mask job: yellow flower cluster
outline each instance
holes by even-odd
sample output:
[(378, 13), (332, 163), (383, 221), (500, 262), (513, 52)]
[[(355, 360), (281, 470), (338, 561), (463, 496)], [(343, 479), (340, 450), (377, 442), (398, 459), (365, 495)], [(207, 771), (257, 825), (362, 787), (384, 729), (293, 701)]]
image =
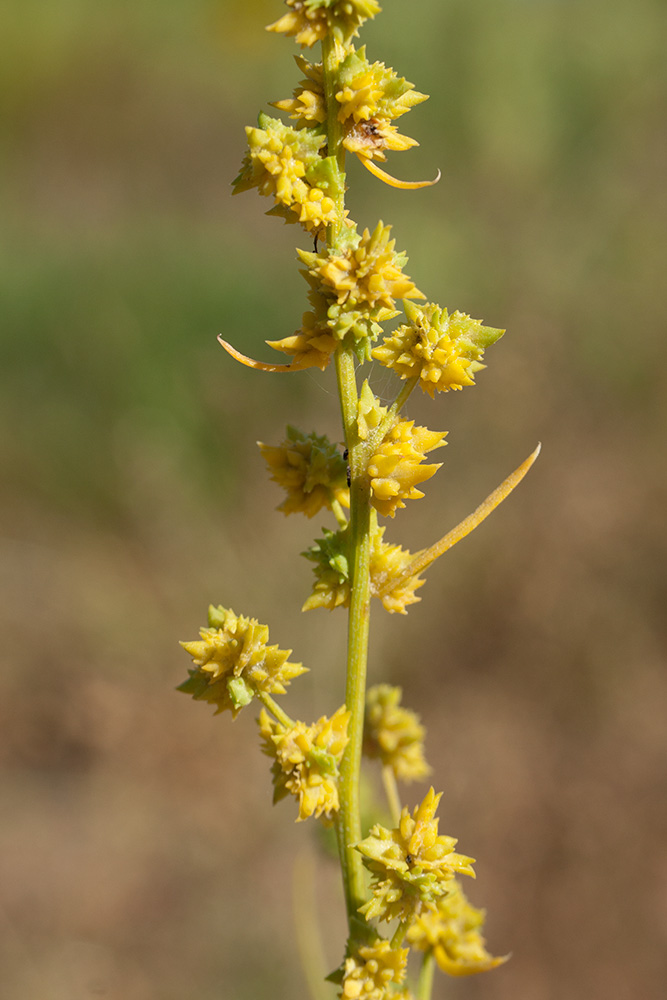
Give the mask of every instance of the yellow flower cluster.
[(325, 193), (326, 173), (321, 153), (327, 138), (311, 129), (296, 130), (275, 119), (260, 113), (258, 127), (246, 127), (248, 149), (239, 175), (234, 182), (234, 194), (256, 187), (262, 195), (273, 197), (276, 204), (271, 214), (279, 214), (290, 221), (299, 221), (306, 230), (316, 232), (334, 221), (337, 216), (334, 200)]
[(406, 301), (404, 307), (409, 323), (401, 326), (379, 346), (372, 351), (373, 358), (394, 371), (403, 379), (419, 378), (419, 386), (433, 398), (436, 391), (446, 391), (474, 384), (474, 374), (486, 366), (480, 363), (485, 348), (496, 342), (506, 331), (483, 326), (481, 322), (457, 311), (451, 315), (438, 305), (429, 303), (421, 307)]
[(305, 434), (288, 425), (286, 439), (277, 447), (259, 443), (259, 447), (271, 473), (271, 479), (280, 485), (287, 493), (287, 497), (277, 508), (287, 515), (292, 513), (301, 512), (312, 518), (323, 507), (330, 509), (333, 501), (349, 506), (349, 492), (346, 479), (346, 464), (336, 446), (331, 443), (325, 435)]
[(399, 545), (387, 543), (382, 540), (386, 528), (382, 527), (373, 532), (370, 559), (371, 593), (375, 596), (379, 596), (385, 609), (390, 613), (407, 614), (406, 607), (421, 600), (414, 592), (426, 583), (418, 574), (410, 577), (393, 587), (390, 582), (400, 577), (414, 557), (412, 553)]
[(452, 879), (447, 892), (433, 904), (428, 904), (417, 917), (407, 931), (407, 939), (412, 946), (424, 952), (432, 952), (438, 965), (443, 972), (453, 976), (464, 976), (490, 970), (505, 962), (508, 956), (494, 957), (487, 951), (481, 931), (485, 918), (485, 912), (472, 906), (467, 899), (458, 880)]
[(448, 891), (452, 878), (458, 873), (473, 876), (472, 859), (454, 852), (457, 840), (438, 833), (438, 820), (434, 818), (441, 797), (432, 787), (411, 816), (407, 808), (403, 808), (398, 828), (388, 830), (378, 824), (373, 827), (368, 837), (355, 846), (362, 855), (364, 864), (373, 875), (372, 898), (359, 909), (369, 920), (409, 919), (421, 908), (421, 904), (431, 902)]
[(348, 741), (347, 732), (350, 714), (342, 705), (331, 718), (323, 717), (310, 726), (298, 721), (290, 729), (273, 720), (264, 709), (260, 714), (259, 724), (264, 743), (264, 752), (273, 759), (274, 801), (278, 801), (290, 792), (299, 800), (298, 822), (314, 815), (328, 824), (339, 809), (338, 780), (338, 767)]
[(346, 959), (343, 968), (341, 999), (346, 1000), (387, 1000), (398, 996), (390, 990), (390, 983), (401, 984), (405, 978), (408, 953), (408, 949), (392, 948), (387, 940), (378, 940), (373, 945), (361, 945), (355, 953)]
[[(391, 122), (428, 98), (416, 91), (413, 85), (380, 62), (369, 63), (364, 46), (359, 51), (352, 49), (341, 63), (338, 72), (339, 88), (334, 96), (340, 105), (338, 117), (344, 128), (343, 144), (349, 151), (366, 158), (385, 160), (384, 150), (405, 150), (419, 144), (415, 140), (399, 134)], [(305, 76), (295, 90), (292, 98), (276, 102), (273, 106), (286, 112), (300, 124), (323, 123), (326, 119), (326, 113), (321, 64), (312, 64), (297, 56), (297, 63)]]
[(402, 690), (382, 683), (367, 690), (364, 730), (364, 751), (370, 758), (379, 758), (384, 766), (390, 767), (398, 780), (409, 781), (424, 779), (429, 773), (430, 769), (424, 758), (424, 742), (425, 730), (416, 713), (401, 706)]
[(341, 106), (338, 116), (341, 122), (346, 122), (350, 119), (357, 123), (375, 118), (395, 119), (408, 112), (411, 108), (428, 99), (428, 95), (422, 94), (415, 90), (413, 85), (380, 62), (368, 63), (365, 46), (357, 50), (350, 51), (339, 67), (339, 78), (340, 88), (336, 94), (336, 100)]
[(326, 313), (326, 302), (319, 293), (311, 289), (309, 296), (313, 309), (303, 313), (301, 327), (295, 334), (277, 341), (266, 341), (269, 346), (292, 357), (292, 363), (295, 368), (319, 367), (322, 371), (327, 367), (338, 344), (328, 324)]
[(414, 421), (398, 420), (388, 432), (369, 460), (367, 471), (370, 478), (372, 504), (381, 515), (394, 517), (397, 509), (405, 507), (404, 499), (422, 498), (424, 494), (415, 487), (433, 476), (442, 464), (422, 465), (426, 453), (446, 444), (444, 440), (447, 432), (433, 432), (424, 427), (414, 427)]
[(302, 554), (315, 563), (314, 570), (316, 581), (312, 593), (302, 607), (302, 611), (323, 608), (331, 610), (339, 606), (349, 607), (350, 593), (348, 551), (349, 534), (347, 527), (335, 532), (324, 528), (322, 538), (316, 540), (315, 544)]
[(216, 715), (225, 710), (231, 711), (233, 717), (259, 693), (284, 694), (288, 683), (308, 670), (302, 664), (289, 662), (290, 650), (282, 650), (276, 645), (268, 647), (269, 629), (255, 620), (236, 615), (231, 609), (209, 606), (209, 627), (200, 630), (200, 640), (180, 643), (193, 659), (195, 666), (189, 673), (189, 678), (177, 689), (194, 697), (216, 706)]
[(407, 262), (406, 255), (394, 252), (395, 241), (390, 239), (391, 227), (379, 222), (372, 234), (367, 228), (361, 237), (357, 236), (352, 246), (342, 252), (310, 252), (299, 250), (299, 256), (308, 269), (304, 273), (312, 289), (323, 296), (327, 304), (327, 316), (330, 328), (336, 338), (342, 341), (351, 330), (356, 340), (376, 339), (380, 329), (378, 324), (397, 315), (396, 300), (420, 298), (424, 297), (402, 269)]
[(323, 72), (322, 63), (312, 63), (300, 55), (294, 57), (297, 65), (304, 75), (304, 79), (300, 81), (293, 93), (292, 98), (272, 102), (272, 106), (279, 110), (287, 112), (292, 119), (296, 120), (298, 125), (307, 125), (320, 124), (326, 121), (327, 115), (324, 95)]
[[(340, 606), (348, 607), (350, 598), (348, 548), (348, 533), (346, 528), (335, 532), (324, 529), (324, 536), (302, 555), (315, 563), (314, 572), (317, 579), (312, 593), (303, 606), (304, 611), (319, 608), (333, 609)], [(412, 554), (398, 545), (393, 545), (383, 542), (384, 529), (373, 524), (372, 529), (370, 563), (371, 595), (380, 597), (385, 609), (391, 613), (406, 613), (407, 606), (420, 600), (414, 593), (425, 581), (416, 576), (410, 577), (395, 588), (390, 587), (390, 580), (399, 577), (413, 558)]]
[(309, 47), (331, 35), (339, 42), (346, 43), (358, 33), (359, 26), (366, 20), (375, 16), (381, 9), (377, 0), (284, 0), (290, 10), (277, 21), (267, 27), (267, 30), (283, 33), (289, 36), (294, 36), (298, 45)]

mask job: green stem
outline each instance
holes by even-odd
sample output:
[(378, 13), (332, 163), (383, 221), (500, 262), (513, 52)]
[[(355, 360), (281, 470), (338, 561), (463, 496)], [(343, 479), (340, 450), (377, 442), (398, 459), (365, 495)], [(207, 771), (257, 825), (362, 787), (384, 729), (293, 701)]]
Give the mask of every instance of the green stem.
[(267, 709), (271, 712), (280, 724), (286, 728), (290, 729), (294, 727), (295, 723), (268, 693), (264, 692), (257, 692), (258, 696)]
[[(339, 792), (340, 805), (336, 825), (349, 927), (350, 938), (357, 941), (373, 933), (357, 912), (366, 900), (366, 882), (361, 857), (354, 847), (362, 839), (359, 786), (364, 717), (370, 605), (370, 486), (366, 470), (365, 449), (357, 434), (358, 393), (353, 349), (341, 344), (336, 351), (335, 360), (343, 423), (350, 468), (350, 550), (352, 557), (345, 704), (350, 713), (349, 740), (340, 765)], [(344, 221), (345, 158), (342, 127), (338, 117), (338, 103), (336, 99), (338, 66), (345, 52), (329, 37), (322, 42), (324, 90), (327, 109), (328, 155), (336, 159), (338, 180), (337, 190), (332, 193), (337, 205), (337, 221), (328, 228), (327, 237), (328, 252), (341, 252)]]
[(329, 226), (327, 234), (327, 244), (330, 250), (339, 249), (338, 245), (344, 224), (345, 162), (345, 149), (343, 145), (343, 129), (338, 117), (339, 104), (336, 100), (338, 66), (344, 53), (332, 37), (326, 37), (322, 42), (323, 72), (324, 92), (327, 111), (327, 143), (328, 155), (335, 158), (337, 167), (337, 178), (336, 189), (329, 192), (336, 204), (337, 212), (337, 221)]
[(396, 949), (400, 948), (404, 940), (409, 924), (407, 920), (399, 923), (392, 937), (390, 944), (392, 949)]
[(401, 809), (396, 780), (393, 770), (389, 765), (384, 765), (382, 771), (382, 777), (385, 793), (389, 807), (392, 821), (395, 827), (398, 827), (400, 821)]
[(425, 953), (421, 968), (417, 987), (416, 1000), (430, 1000), (432, 992), (435, 968), (435, 959), (432, 951)]
[(348, 522), (347, 517), (340, 502), (335, 499), (331, 499), (331, 509), (340, 528), (345, 528)]

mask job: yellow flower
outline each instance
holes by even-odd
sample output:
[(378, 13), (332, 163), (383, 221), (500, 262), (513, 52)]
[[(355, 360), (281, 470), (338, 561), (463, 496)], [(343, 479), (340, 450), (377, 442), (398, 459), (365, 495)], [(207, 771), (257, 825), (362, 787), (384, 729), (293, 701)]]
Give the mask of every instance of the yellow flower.
[(429, 303), (421, 307), (407, 301), (404, 308), (410, 324), (401, 326), (378, 347), (372, 351), (373, 358), (394, 371), (403, 379), (419, 377), (419, 386), (433, 398), (436, 391), (456, 390), (474, 383), (474, 374), (486, 366), (480, 363), (485, 348), (496, 342), (506, 331), (483, 326), (481, 322), (457, 311), (452, 314), (435, 304)]
[(359, 26), (366, 20), (375, 16), (381, 9), (376, 0), (284, 0), (290, 10), (277, 21), (267, 27), (267, 30), (283, 33), (289, 36), (294, 36), (297, 43), (302, 46), (309, 47), (322, 40), (330, 34), (339, 42), (346, 43), (358, 33)]
[(301, 328), (293, 335), (277, 341), (267, 341), (268, 345), (279, 351), (292, 356), (294, 368), (317, 367), (323, 370), (327, 367), (337, 346), (337, 342), (333, 335), (326, 318), (326, 305), (324, 299), (316, 293), (311, 292), (310, 299), (315, 309), (303, 312)]
[(321, 124), (326, 120), (327, 116), (323, 87), (323, 72), (321, 63), (313, 64), (300, 55), (295, 57), (295, 61), (305, 77), (294, 90), (292, 98), (272, 102), (272, 106), (279, 110), (287, 112), (292, 119), (296, 119), (298, 124), (303, 125)]
[(374, 395), (366, 378), (363, 383), (359, 396), (357, 419), (357, 431), (361, 441), (367, 441), (372, 431), (378, 427), (387, 413), (387, 407), (384, 407)]
[(322, 607), (331, 610), (339, 606), (349, 607), (350, 588), (349, 581), (349, 565), (347, 552), (349, 539), (347, 528), (334, 532), (324, 528), (322, 538), (317, 540), (303, 555), (316, 564), (314, 570), (316, 581), (313, 592), (303, 606), (302, 611)]
[(484, 937), (481, 932), (485, 918), (485, 911), (473, 907), (468, 901), (458, 880), (452, 879), (447, 893), (439, 898), (436, 903), (425, 907), (408, 930), (407, 939), (413, 947), (426, 952), (432, 951), (436, 961), (441, 970), (453, 976), (463, 976), (490, 970), (505, 962), (509, 956), (494, 957), (486, 950)]
[[(335, 532), (323, 529), (324, 536), (302, 555), (315, 563), (314, 572), (317, 579), (312, 593), (302, 607), (303, 611), (319, 608), (333, 609), (340, 606), (348, 607), (350, 599), (348, 544), (348, 532), (346, 528)], [(400, 546), (383, 542), (384, 527), (380, 529), (375, 521), (371, 528), (371, 548), (370, 561), (371, 595), (376, 596), (382, 591), (381, 599), (385, 609), (391, 613), (406, 613), (407, 606), (420, 600), (414, 593), (425, 581), (420, 579), (418, 574), (393, 588), (389, 585), (392, 579), (399, 576), (414, 557)]]
[(346, 1000), (388, 1000), (397, 994), (390, 992), (390, 983), (400, 984), (405, 979), (408, 949), (392, 948), (387, 940), (378, 940), (373, 945), (360, 946), (357, 952), (345, 960), (343, 968), (341, 999)]
[(276, 508), (287, 514), (301, 512), (312, 518), (323, 506), (330, 510), (333, 500), (349, 507), (349, 492), (346, 479), (346, 464), (337, 448), (324, 436), (313, 434), (307, 435), (288, 425), (286, 439), (277, 447), (266, 445), (260, 442), (259, 446), (271, 474), (271, 479), (285, 489), (288, 497)]
[(367, 691), (364, 731), (364, 751), (370, 758), (379, 758), (384, 766), (390, 767), (397, 779), (405, 781), (420, 780), (429, 775), (430, 769), (424, 758), (423, 742), (425, 730), (416, 713), (401, 706), (402, 689), (381, 683)]
[(417, 92), (412, 84), (400, 77), (390, 68), (379, 62), (368, 63), (365, 46), (357, 50), (352, 50), (341, 63), (338, 73), (340, 88), (336, 94), (336, 99), (341, 106), (338, 115), (340, 121), (344, 123), (351, 119), (356, 123), (369, 120), (373, 118), (396, 119), (418, 104), (428, 99), (428, 95)]
[[(343, 125), (343, 144), (349, 151), (366, 158), (386, 160), (384, 150), (401, 151), (418, 145), (417, 141), (399, 134), (392, 122), (428, 97), (414, 90), (413, 85), (379, 62), (369, 64), (364, 47), (357, 51), (353, 49), (341, 63), (338, 72), (340, 88), (335, 95), (340, 107), (337, 118)], [(301, 125), (322, 124), (326, 119), (326, 113), (321, 64), (312, 64), (297, 56), (297, 63), (305, 76), (293, 93), (292, 98), (275, 102), (273, 106), (287, 113)]]
[(256, 187), (262, 195), (274, 197), (276, 204), (271, 213), (293, 218), (294, 214), (307, 231), (316, 231), (336, 220), (337, 213), (334, 201), (316, 181), (324, 179), (321, 151), (326, 142), (326, 137), (311, 129), (296, 130), (264, 114), (259, 115), (259, 127), (247, 127), (248, 150), (239, 175), (234, 182), (234, 194)]
[(384, 543), (383, 538), (385, 528), (381, 527), (373, 534), (370, 559), (371, 593), (375, 596), (379, 596), (385, 609), (390, 613), (407, 614), (407, 606), (420, 601), (414, 592), (426, 582), (417, 574), (409, 577), (396, 586), (391, 586), (391, 581), (400, 577), (404, 571), (414, 558), (413, 554), (399, 545)]
[(415, 485), (432, 477), (442, 464), (422, 465), (426, 452), (445, 445), (446, 432), (432, 432), (423, 427), (414, 427), (414, 421), (398, 420), (388, 432), (380, 445), (369, 460), (367, 471), (371, 481), (371, 502), (381, 515), (393, 517), (397, 509), (405, 507), (403, 500), (424, 497), (423, 493)]
[(375, 824), (367, 838), (355, 846), (363, 856), (364, 864), (373, 875), (372, 898), (359, 909), (369, 920), (407, 919), (420, 910), (423, 903), (432, 902), (447, 891), (455, 874), (462, 873), (474, 877), (473, 859), (455, 853), (456, 839), (438, 833), (438, 820), (434, 818), (441, 796), (431, 788), (420, 805), (416, 807), (411, 817), (407, 808), (403, 808), (398, 828), (391, 830)]
[(299, 256), (308, 269), (305, 274), (313, 290), (320, 293), (327, 302), (327, 318), (333, 334), (339, 340), (343, 340), (350, 331), (356, 340), (375, 339), (380, 331), (378, 324), (397, 315), (396, 299), (424, 298), (422, 294), (402, 269), (407, 262), (406, 255), (394, 252), (395, 241), (390, 239), (391, 227), (379, 222), (372, 234), (367, 228), (361, 237), (357, 235), (349, 248), (341, 252), (310, 252), (299, 250)]
[(347, 730), (351, 714), (342, 705), (331, 718), (323, 717), (310, 726), (298, 721), (290, 729), (274, 721), (263, 708), (259, 721), (261, 735), (264, 741), (264, 752), (273, 759), (274, 803), (290, 793), (299, 800), (298, 822), (314, 815), (328, 824), (339, 809), (338, 780), (338, 767), (348, 741)]
[(234, 719), (242, 707), (248, 704), (256, 693), (283, 694), (291, 680), (307, 671), (301, 664), (288, 662), (292, 650), (281, 650), (277, 645), (268, 646), (269, 629), (255, 620), (236, 615), (231, 609), (209, 606), (209, 627), (200, 630), (200, 640), (180, 643), (193, 659), (195, 666), (189, 673), (188, 679), (177, 689), (192, 696), (196, 700), (203, 700), (216, 706), (216, 714), (229, 709)]

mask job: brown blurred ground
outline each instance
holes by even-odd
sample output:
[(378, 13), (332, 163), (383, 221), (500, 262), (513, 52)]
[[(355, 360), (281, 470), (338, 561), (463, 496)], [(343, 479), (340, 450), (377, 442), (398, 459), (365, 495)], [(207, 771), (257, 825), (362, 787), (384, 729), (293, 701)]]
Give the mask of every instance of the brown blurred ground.
[[(340, 436), (331, 373), (270, 379), (232, 366), (214, 342), (219, 331), (254, 354), (264, 339), (291, 332), (305, 306), (293, 255), (298, 232), (266, 218), (256, 196), (230, 200), (229, 188), (243, 153), (243, 125), (295, 84), (290, 43), (260, 31), (281, 9), (279, 2), (12, 0), (0, 15), (2, 119), (0, 278), (2, 321), (0, 612), (5, 657), (0, 682), (0, 996), (9, 1000), (200, 1000), (306, 996), (292, 938), (291, 887), (294, 858), (312, 842), (307, 823), (295, 828), (289, 802), (271, 811), (268, 764), (258, 751), (253, 718), (221, 719), (173, 691), (187, 665), (176, 639), (194, 637), (210, 600), (258, 617), (313, 670), (295, 686), (292, 704), (303, 717), (333, 710), (342, 700), (343, 617), (298, 613), (309, 586), (310, 567), (297, 557), (321, 524), (282, 518), (253, 442), (277, 440), (286, 422)], [(410, 255), (409, 272), (429, 296), (509, 329), (474, 390), (414, 406), (410, 414), (450, 434), (444, 467), (424, 498), (387, 529), (391, 539), (419, 548), (460, 519), (542, 439), (540, 462), (502, 510), (434, 569), (408, 619), (374, 615), (372, 680), (395, 680), (427, 723), (435, 784), (445, 790), (442, 824), (478, 862), (473, 901), (488, 908), (489, 945), (513, 961), (488, 977), (437, 985), (435, 996), (495, 1000), (659, 1000), (667, 974), (667, 779), (665, 361), (665, 13), (659, 0), (483, 0), (395, 4), (365, 33), (370, 55), (393, 65), (433, 98), (404, 126), (423, 146), (390, 167), (404, 176), (445, 175), (438, 189), (409, 195), (383, 188), (350, 166), (352, 214), (366, 225), (384, 217)], [(331, 966), (338, 961), (343, 933), (336, 869), (323, 862), (319, 892)]]

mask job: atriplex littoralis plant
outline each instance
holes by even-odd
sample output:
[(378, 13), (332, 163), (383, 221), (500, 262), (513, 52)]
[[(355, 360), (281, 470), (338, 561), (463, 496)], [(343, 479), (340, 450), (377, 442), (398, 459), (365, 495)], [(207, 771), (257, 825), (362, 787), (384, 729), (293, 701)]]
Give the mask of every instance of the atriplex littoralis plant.
[[(291, 359), (286, 364), (267, 364), (245, 357), (221, 340), (230, 355), (259, 371), (291, 372), (334, 364), (342, 413), (344, 452), (323, 437), (288, 428), (285, 440), (277, 446), (259, 445), (272, 477), (288, 494), (279, 508), (286, 514), (331, 511), (337, 523), (304, 554), (314, 563), (315, 583), (303, 609), (348, 607), (348, 652), (344, 706), (311, 724), (293, 720), (273, 698), (306, 669), (288, 659), (290, 652), (268, 644), (268, 628), (225, 607), (212, 607), (199, 640), (182, 644), (195, 662), (181, 690), (235, 715), (256, 698), (262, 703), (259, 724), (264, 752), (271, 757), (276, 800), (291, 793), (298, 801), (298, 821), (312, 817), (335, 824), (350, 932), (346, 952), (331, 980), (339, 985), (342, 998), (409, 998), (407, 964), (410, 947), (423, 954), (414, 997), (430, 998), (435, 965), (455, 976), (490, 970), (504, 961), (488, 954), (481, 932), (484, 915), (467, 901), (458, 875), (474, 876), (472, 859), (455, 852), (456, 839), (438, 834), (437, 806), (441, 797), (432, 788), (413, 810), (401, 806), (396, 782), (423, 778), (430, 772), (423, 755), (423, 729), (415, 713), (400, 706), (401, 690), (384, 685), (365, 691), (371, 597), (377, 597), (388, 612), (405, 614), (424, 581), (420, 576), (438, 557), (477, 526), (521, 480), (537, 456), (539, 447), (476, 511), (436, 543), (415, 554), (386, 541), (377, 516), (393, 518), (406, 500), (424, 496), (417, 487), (441, 466), (424, 463), (426, 453), (444, 445), (445, 433), (418, 427), (400, 414), (416, 386), (430, 395), (473, 385), (484, 351), (505, 332), (427, 301), (403, 269), (407, 262), (382, 222), (360, 233), (345, 209), (345, 156), (353, 152), (375, 176), (399, 188), (425, 187), (433, 182), (400, 183), (378, 166), (387, 151), (406, 150), (417, 143), (399, 132), (393, 121), (427, 98), (403, 78), (352, 44), (362, 23), (381, 11), (376, 0), (285, 0), (289, 10), (268, 29), (293, 37), (303, 49), (321, 43), (322, 63), (295, 58), (304, 77), (291, 98), (272, 105), (292, 118), (293, 126), (262, 113), (257, 127), (247, 127), (248, 151), (235, 184), (236, 193), (254, 187), (274, 201), (269, 213), (301, 225), (314, 249), (298, 249), (311, 305), (295, 334), (268, 344)], [(380, 760), (393, 828), (375, 824), (365, 838), (361, 829), (359, 791), (362, 751)], [(366, 380), (357, 381), (357, 373), (372, 359), (403, 380), (392, 405), (382, 405)], [(384, 325), (398, 316), (401, 299), (405, 320), (378, 344)], [(394, 933), (383, 938), (377, 925), (390, 922)]]

